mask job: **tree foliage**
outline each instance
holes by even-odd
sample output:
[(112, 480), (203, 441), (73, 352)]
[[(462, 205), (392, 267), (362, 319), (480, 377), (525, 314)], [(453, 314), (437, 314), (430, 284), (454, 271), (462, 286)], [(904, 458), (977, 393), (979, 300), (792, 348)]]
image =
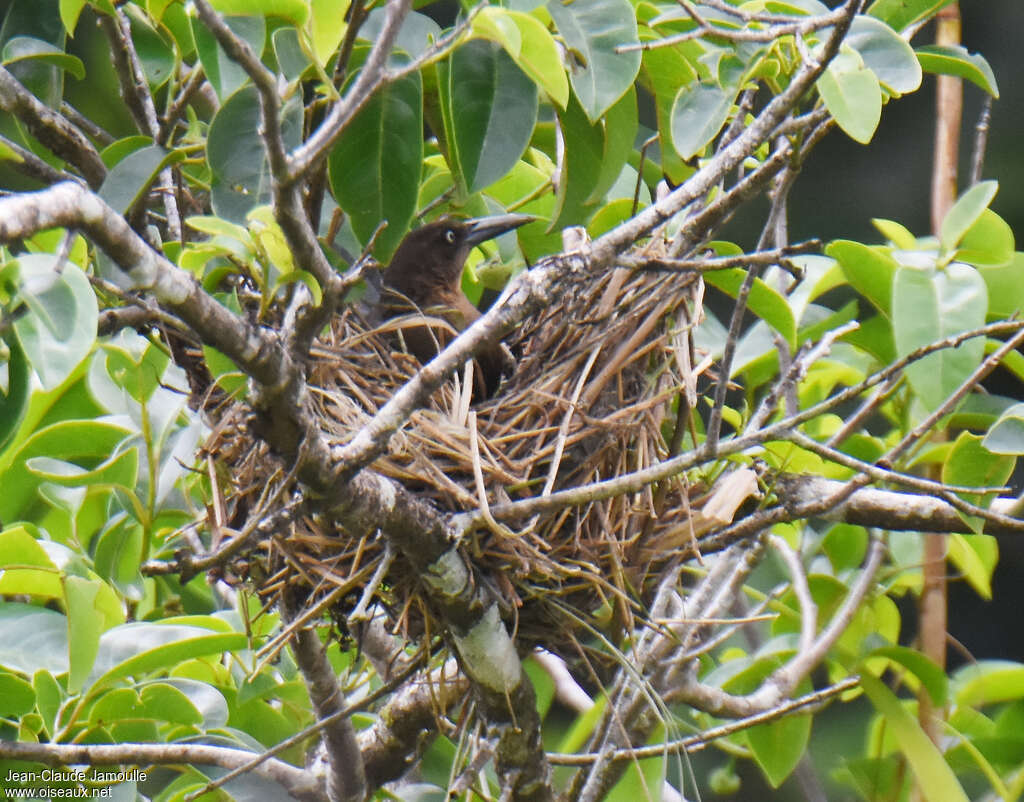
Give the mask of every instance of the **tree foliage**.
[[(878, 241), (789, 242), (786, 199), (812, 148), (828, 133), (869, 144), (889, 103), (920, 89), (923, 72), (956, 75), (997, 97), (997, 82), (982, 55), (914, 42), (944, 0), (847, 0), (830, 9), (816, 0), (463, 2), (455, 19), (428, 3), (307, 0), (11, 0), (0, 33), (0, 641), (0, 775), (5, 786), (110, 788), (114, 799), (186, 800), (216, 788), (235, 799), (668, 799), (735, 792), (751, 766), (776, 789), (799, 767), (836, 794), (901, 799), (915, 782), (930, 802), (1022, 795), (1024, 665), (981, 662), (948, 674), (909, 643), (898, 601), (921, 592), (921, 532), (947, 532), (949, 565), (987, 599), (1001, 534), (1021, 534), (1020, 505), (1004, 489), (1024, 448), (1022, 405), (980, 389), (997, 365), (1022, 378), (1024, 259), (1007, 224), (991, 209), (997, 182), (970, 185), (932, 234), (877, 219)], [(623, 381), (616, 397), (633, 423), (658, 414), (656, 454), (622, 454), (621, 471), (572, 487), (515, 486), (448, 511), (380, 467), (434, 397), (451, 390), (473, 353), (612, 279), (646, 274), (676, 312), (653, 320), (677, 371), (640, 376), (657, 401), (634, 411)], [(501, 292), (486, 314), (342, 437), (332, 437), (319, 417), (309, 367), (331, 320), (373, 297), (376, 268), (421, 219), (509, 212), (533, 214), (535, 221), (473, 253), (462, 285), (473, 301)], [(599, 593), (582, 607), (562, 587), (542, 587), (580, 624), (573, 643), (538, 651), (517, 625), (531, 603), (483, 559), (487, 545), (527, 536), (540, 515), (583, 518), (605, 500), (666, 515), (666, 497), (683, 506), (687, 524), (655, 557), (656, 575), (635, 581), (573, 566)], [(265, 604), (258, 568), (266, 552), (310, 522), (374, 559), (321, 597), (278, 589)], [(208, 446), (232, 409), (251, 445), (281, 469), (243, 503), (224, 504), (238, 466)], [(558, 426), (626, 426), (613, 408), (539, 395)], [(411, 567), (424, 630), (387, 602), (398, 563)], [(770, 202), (757, 243), (726, 241), (723, 225)], [(915, 717), (920, 692), (943, 712), (946, 740), (932, 744)], [(474, 414), (453, 415), (449, 424), (479, 460)], [(807, 756), (815, 728), (843, 740), (836, 754)], [(610, 316), (628, 324), (644, 300), (625, 296)]]

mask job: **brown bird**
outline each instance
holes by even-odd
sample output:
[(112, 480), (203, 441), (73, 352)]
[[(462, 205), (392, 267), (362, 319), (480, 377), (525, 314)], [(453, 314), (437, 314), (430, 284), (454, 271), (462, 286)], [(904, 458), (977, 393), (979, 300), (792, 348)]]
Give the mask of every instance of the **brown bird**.
[[(456, 332), (461, 332), (480, 317), (480, 313), (461, 290), (461, 278), (465, 261), (474, 246), (536, 219), (528, 215), (505, 214), (468, 220), (443, 218), (414, 230), (405, 236), (383, 274), (383, 284), (393, 292), (385, 293), (386, 317), (393, 317), (413, 310), (444, 318)], [(481, 349), (476, 356), (476, 395), (478, 399), (489, 396), (498, 388), (506, 361), (500, 341)], [(406, 345), (422, 364), (430, 361), (451, 339), (450, 334), (438, 326), (406, 326), (402, 332)]]

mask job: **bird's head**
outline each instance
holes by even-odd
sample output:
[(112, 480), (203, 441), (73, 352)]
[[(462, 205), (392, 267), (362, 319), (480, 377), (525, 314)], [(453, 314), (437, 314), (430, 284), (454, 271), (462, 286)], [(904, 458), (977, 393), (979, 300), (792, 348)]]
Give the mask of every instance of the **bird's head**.
[(436, 287), (457, 287), (467, 257), (474, 246), (507, 232), (535, 219), (530, 215), (504, 214), (466, 220), (446, 217), (425, 225), (408, 233), (400, 244), (384, 273), (384, 283), (404, 294), (416, 303), (422, 302), (424, 292)]

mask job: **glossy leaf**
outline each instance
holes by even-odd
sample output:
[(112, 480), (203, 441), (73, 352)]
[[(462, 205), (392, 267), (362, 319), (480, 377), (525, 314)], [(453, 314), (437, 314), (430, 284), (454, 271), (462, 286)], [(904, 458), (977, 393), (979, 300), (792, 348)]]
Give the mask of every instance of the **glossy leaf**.
[(469, 40), (452, 54), (441, 101), (450, 103), (450, 130), (448, 138), (454, 164), (469, 192), (474, 192), (493, 183), (512, 168), (526, 149), (536, 123), (537, 113), (537, 86), (524, 74), (501, 46), (488, 40)]
[(980, 267), (996, 267), (1009, 265), (1015, 256), (1015, 239), (1012, 229), (1002, 218), (990, 209), (986, 209), (961, 239), (956, 254), (956, 260)]
[(1005, 319), (1024, 311), (1024, 260), (1024, 253), (1016, 252), (1008, 264), (997, 267), (979, 266), (979, 272), (988, 287), (989, 306), (988, 317), (996, 319)]
[(1017, 403), (1006, 409), (984, 437), (982, 444), (987, 450), (995, 454), (1008, 455), (1024, 455), (1024, 403)]
[[(775, 329), (790, 345), (791, 349), (796, 349), (796, 322), (790, 306), (785, 297), (769, 286), (762, 279), (756, 279), (752, 287), (748, 300), (748, 306), (751, 312)], [(704, 275), (705, 282), (735, 298), (746, 276), (746, 271), (738, 268), (709, 272)]]
[(16, 675), (6, 672), (0, 672), (0, 717), (7, 718), (17, 718), (23, 716), (35, 707), (36, 699), (35, 691), (32, 685)]
[(910, 766), (925, 798), (932, 802), (968, 802), (968, 798), (939, 750), (928, 738), (914, 717), (907, 711), (893, 692), (874, 676), (866, 672), (861, 675), (861, 687), (892, 732), (894, 739)]
[(303, 0), (210, 0), (210, 4), (217, 11), (225, 15), (252, 15), (257, 14), (281, 17), (297, 25), (305, 24), (309, 11), (309, 4)]
[[(948, 484), (967, 487), (1000, 487), (1008, 481), (1016, 464), (1016, 459), (1012, 456), (996, 454), (986, 448), (981, 437), (968, 432), (960, 432), (942, 466), (942, 481)], [(986, 599), (992, 595), (988, 576), (980, 576), (977, 572), (967, 571), (967, 578)], [(959, 493), (962, 499), (978, 506), (986, 507), (995, 494)], [(980, 533), (985, 526), (982, 519), (959, 513), (974, 533)]]
[[(228, 57), (213, 35), (197, 17), (192, 17), (192, 32), (200, 60), (207, 78), (222, 102), (235, 93), (249, 79), (244, 69)], [(265, 20), (261, 17), (249, 16), (225, 17), (225, 22), (234, 33), (246, 42), (255, 53), (262, 53), (264, 45), (266, 32)], [(238, 129), (237, 133), (243, 133), (244, 129)]]
[(823, 101), (841, 129), (855, 141), (866, 144), (871, 140), (880, 120), (882, 103), (882, 96), (878, 78), (873, 71), (861, 65), (860, 60), (841, 53), (829, 65), (825, 71), (818, 79), (816, 85)]
[(951, 75), (965, 79), (975, 84), (995, 98), (1000, 96), (994, 73), (986, 60), (979, 54), (972, 54), (960, 45), (926, 45), (916, 49), (916, 55), (924, 71), (930, 73)]
[(585, 223), (596, 210), (596, 205), (587, 203), (600, 177), (604, 148), (604, 133), (600, 125), (590, 122), (575, 95), (572, 95), (564, 111), (560, 111), (559, 115), (564, 141), (563, 159), (557, 187), (557, 206), (549, 230), (560, 229), (566, 226)]
[(892, 283), (899, 266), (890, 256), (880, 249), (847, 240), (835, 240), (826, 249), (826, 254), (838, 261), (849, 283), (883, 313), (889, 315), (892, 303)]
[(0, 640), (0, 666), (29, 676), (41, 669), (53, 674), (61, 674), (67, 671), (68, 660), (67, 645), (67, 625), (65, 616), (52, 610), (18, 602), (0, 602), (0, 629), (5, 634)]
[(912, 250), (917, 248), (917, 239), (909, 230), (902, 225), (894, 221), (878, 218), (874, 218), (871, 222), (890, 243), (897, 248), (904, 250)]
[[(211, 123), (207, 143), (207, 159), (212, 175), (212, 203), (216, 214), (232, 222), (243, 224), (250, 209), (268, 202), (270, 198), (270, 174), (263, 143), (260, 134), (260, 109), (256, 87), (248, 86), (233, 94), (217, 112)], [(292, 148), (298, 145), (301, 134), (301, 109), (297, 103), (287, 103), (283, 111), (282, 132), (286, 147)]]
[(868, 8), (867, 13), (883, 21), (896, 31), (902, 31), (909, 26), (927, 18), (934, 14), (943, 7), (950, 4), (954, 0), (876, 0)]
[(164, 167), (182, 160), (184, 155), (179, 151), (168, 151), (156, 144), (132, 152), (114, 166), (107, 175), (99, 191), (99, 195), (114, 209), (123, 215), (143, 197)]
[[(902, 268), (896, 272), (893, 289), (893, 333), (898, 355), (906, 356), (918, 348), (983, 325), (988, 303), (985, 283), (976, 269), (954, 262), (944, 271), (933, 271)], [(956, 348), (944, 348), (908, 365), (905, 374), (927, 409), (935, 409), (961, 384), (980, 363), (984, 352), (984, 340), (979, 337), (965, 341)]]
[(719, 132), (724, 125), (735, 97), (735, 91), (726, 89), (712, 81), (702, 81), (684, 85), (676, 96), (671, 110), (671, 127), (672, 143), (681, 158), (688, 159), (700, 152)]
[(88, 0), (59, 0), (59, 12), (61, 21), (68, 33), (73, 34), (76, 27), (78, 19)]
[(565, 109), (569, 96), (569, 86), (557, 47), (549, 31), (538, 19), (528, 14), (488, 6), (475, 16), (472, 25), (473, 35), (493, 40), (502, 45), (516, 63), (551, 99), (558, 106)]
[(6, 66), (29, 60), (52, 65), (71, 74), (81, 81), (85, 76), (85, 67), (81, 60), (75, 56), (69, 54), (45, 41), (25, 36), (14, 37), (4, 44), (2, 54), (2, 64)]
[(48, 254), (26, 254), (19, 258), (21, 284), (20, 293), (28, 312), (15, 321), (14, 328), (23, 349), (45, 389), (51, 389), (62, 383), (91, 350), (95, 340), (98, 311), (96, 297), (85, 275), (75, 264), (65, 264), (60, 272), (56, 273), (56, 257)]
[(638, 43), (636, 15), (628, 0), (588, 0), (584, 2), (565, 3), (560, 0), (549, 0), (545, 8), (551, 15), (570, 52), (570, 72), (573, 88), (588, 118), (594, 123), (630, 88), (639, 70), (642, 56), (638, 50), (622, 52), (616, 51), (619, 46)]
[(998, 191), (998, 183), (994, 181), (985, 181), (974, 185), (960, 196), (944, 217), (940, 230), (940, 241), (944, 250), (950, 251), (956, 248), (969, 230), (978, 222)]
[(862, 58), (864, 67), (870, 69), (888, 90), (898, 95), (915, 91), (919, 88), (922, 78), (922, 70), (911, 46), (888, 25), (870, 16), (858, 15), (854, 19), (844, 44), (856, 50)]
[(619, 178), (632, 151), (638, 127), (638, 112), (636, 91), (631, 87), (607, 112), (601, 122), (603, 130), (603, 153), (600, 171), (595, 185), (587, 201), (597, 202), (603, 199)]
[(27, 411), (31, 388), (31, 370), (24, 350), (17, 338), (9, 334), (0, 338), (0, 344), (7, 350), (6, 369), (6, 387), (0, 387), (0, 452), (4, 449), (16, 432)]
[(346, 30), (346, 16), (351, 0), (310, 0), (310, 16), (308, 25), (311, 30), (311, 36), (314, 52), (321, 65), (325, 65), (338, 47)]
[(380, 223), (387, 221), (387, 228), (378, 236), (374, 252), (378, 259), (386, 261), (407, 230), (415, 210), (423, 155), (422, 84), (419, 72), (414, 72), (379, 89), (346, 128), (329, 155), (329, 177), (332, 193), (339, 206), (351, 217), (353, 228), (360, 241), (366, 244)]
[(992, 601), (992, 580), (998, 557), (998, 545), (994, 537), (977, 533), (984, 527), (984, 519), (961, 515), (976, 534), (971, 535), (953, 534), (949, 536), (947, 555), (951, 564), (981, 598), (987, 601)]
[(796, 767), (804, 753), (809, 742), (812, 726), (812, 716), (798, 714), (783, 717), (774, 721), (753, 727), (746, 731), (746, 740), (755, 759), (773, 788), (778, 788)]
[(999, 660), (985, 660), (970, 664), (956, 672), (952, 684), (952, 696), (955, 705), (976, 707), (1024, 698), (1024, 667), (1021, 663)]

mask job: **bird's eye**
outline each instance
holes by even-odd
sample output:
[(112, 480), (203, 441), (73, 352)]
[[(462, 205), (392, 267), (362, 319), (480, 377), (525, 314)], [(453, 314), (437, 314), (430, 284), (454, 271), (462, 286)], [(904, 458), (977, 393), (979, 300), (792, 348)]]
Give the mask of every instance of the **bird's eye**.
[(456, 241), (456, 232), (450, 228), (445, 230), (444, 235), (446, 241), (450, 244), (454, 244)]

